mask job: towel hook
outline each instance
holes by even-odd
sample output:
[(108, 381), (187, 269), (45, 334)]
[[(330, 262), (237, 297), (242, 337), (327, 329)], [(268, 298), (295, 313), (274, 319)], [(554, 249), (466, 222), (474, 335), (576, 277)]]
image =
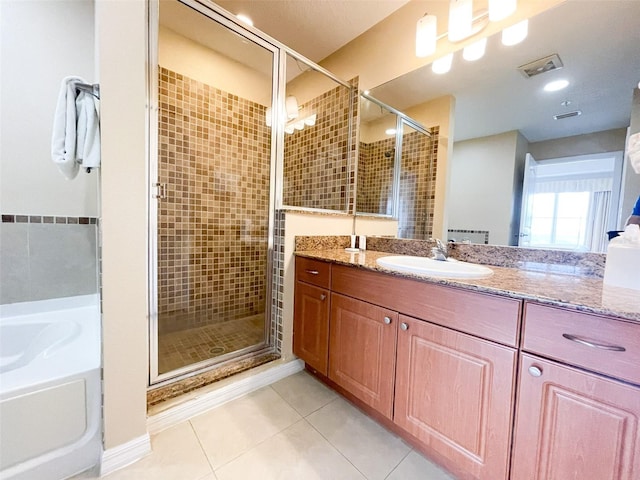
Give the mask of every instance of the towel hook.
[(91, 85), (92, 84), (77, 83), (75, 86), (77, 91), (83, 91), (93, 96), (97, 99), (99, 100), (100, 98), (100, 88), (99, 84), (95, 84)]

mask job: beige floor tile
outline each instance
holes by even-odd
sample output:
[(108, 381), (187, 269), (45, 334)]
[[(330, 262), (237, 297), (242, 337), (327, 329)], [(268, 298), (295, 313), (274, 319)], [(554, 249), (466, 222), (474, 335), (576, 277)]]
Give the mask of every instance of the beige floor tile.
[(455, 480), (455, 478), (447, 473), (436, 465), (428, 460), (418, 452), (412, 451), (387, 478), (387, 480)]
[(380, 480), (385, 478), (401, 461), (411, 449), (404, 441), (384, 428), (361, 412), (342, 398), (338, 398), (319, 410), (308, 416), (307, 420), (360, 471), (370, 480)]
[(303, 371), (285, 378), (271, 385), (273, 389), (301, 415), (306, 416), (319, 409), (337, 397), (337, 394), (314, 378), (307, 372)]
[(193, 418), (191, 422), (212, 466), (216, 469), (240, 455), (301, 419), (300, 415), (288, 404), (270, 387), (266, 387)]
[(270, 480), (345, 480), (350, 479), (365, 480), (361, 473), (352, 465), (337, 451), (304, 419), (294, 424), (216, 471), (219, 480), (247, 480), (251, 479)]
[(200, 480), (213, 472), (189, 422), (183, 422), (152, 437), (152, 453), (135, 463), (104, 477), (107, 480)]

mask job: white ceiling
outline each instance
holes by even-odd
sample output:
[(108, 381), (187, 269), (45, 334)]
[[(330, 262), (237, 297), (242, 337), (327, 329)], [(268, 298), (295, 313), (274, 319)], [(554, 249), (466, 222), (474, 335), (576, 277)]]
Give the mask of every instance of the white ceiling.
[(410, 0), (220, 0), (214, 2), (234, 14), (246, 14), (252, 19), (255, 27), (313, 61), (318, 63), (325, 58), (385, 18), (408, 2)]

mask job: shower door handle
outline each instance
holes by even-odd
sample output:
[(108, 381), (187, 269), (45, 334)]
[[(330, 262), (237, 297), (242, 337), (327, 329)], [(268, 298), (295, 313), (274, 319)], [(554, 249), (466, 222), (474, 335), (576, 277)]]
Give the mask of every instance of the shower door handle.
[(157, 189), (157, 193), (153, 195), (155, 197), (153, 198), (162, 199), (166, 198), (166, 188), (167, 184), (165, 183), (155, 183), (154, 185)]

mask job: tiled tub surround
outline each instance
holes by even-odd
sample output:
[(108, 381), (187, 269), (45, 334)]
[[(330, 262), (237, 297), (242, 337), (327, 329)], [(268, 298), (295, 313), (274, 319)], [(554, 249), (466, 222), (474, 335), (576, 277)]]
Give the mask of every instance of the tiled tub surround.
[(98, 293), (97, 238), (97, 219), (88, 217), (43, 216), (37, 215), (3, 214), (0, 230), (0, 304), (41, 300), (90, 294)]
[[(483, 279), (447, 279), (404, 273), (392, 272), (377, 265), (376, 259), (400, 251), (386, 252), (371, 250), (350, 255), (342, 249), (324, 250), (297, 251), (296, 255), (304, 257), (313, 258), (390, 274), (402, 277), (418, 279), (427, 282), (458, 287), (481, 292), (492, 293), (519, 299), (532, 300), (542, 303), (592, 313), (617, 317), (629, 320), (640, 321), (640, 297), (634, 290), (605, 286), (600, 278), (594, 277), (536, 271), (510, 267), (491, 266), (494, 275)], [(403, 254), (416, 254), (419, 252), (404, 250)]]
[[(265, 310), (270, 170), (270, 131), (264, 123), (265, 107), (160, 67), (159, 72), (159, 153), (158, 182), (166, 184), (166, 198), (158, 199), (158, 306), (160, 334), (262, 315)], [(202, 360), (193, 348), (190, 363)], [(196, 334), (193, 345), (201, 343), (201, 336)]]
[(299, 119), (315, 113), (317, 117), (315, 125), (285, 135), (284, 166), (283, 205), (297, 207), (347, 211), (351, 201), (350, 197), (353, 187), (355, 162), (351, 158), (355, 151), (355, 129), (351, 128), (357, 115), (357, 102), (353, 101), (355, 89), (338, 86), (302, 105), (299, 112)]

